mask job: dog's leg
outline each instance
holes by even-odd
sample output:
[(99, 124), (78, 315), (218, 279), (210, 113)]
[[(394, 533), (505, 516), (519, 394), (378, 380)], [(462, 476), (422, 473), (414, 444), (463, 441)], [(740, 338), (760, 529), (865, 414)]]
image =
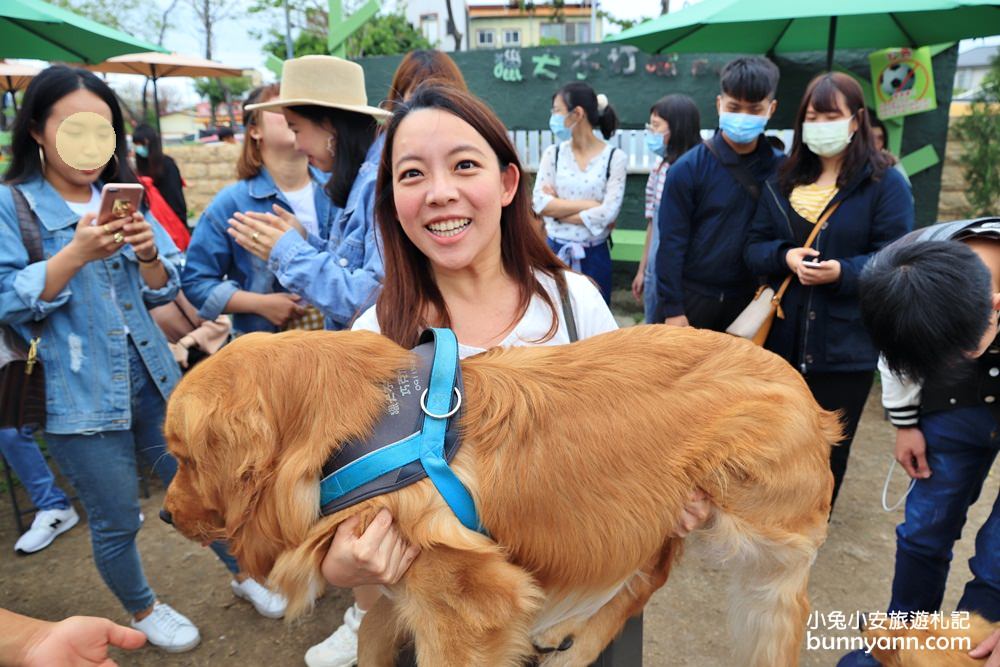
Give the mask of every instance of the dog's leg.
[(505, 560), (499, 548), (492, 547), (474, 552), (445, 547), (436, 547), (424, 551), (414, 562), (404, 578), (405, 586), (398, 601), (399, 615), (415, 638), (417, 661), (419, 665), (458, 667), (520, 667), (524, 660), (532, 656), (533, 650), (529, 637), (530, 623), (541, 598), (541, 592), (527, 572)]
[(670, 539), (665, 545), (659, 556), (630, 581), (623, 589), (593, 616), (586, 620), (560, 624), (533, 640), (538, 647), (557, 646), (569, 637), (574, 641), (568, 650), (550, 652), (540, 659), (540, 667), (585, 667), (595, 662), (601, 653), (621, 631), (628, 619), (642, 611), (652, 594), (666, 583), (671, 567), (682, 551), (682, 539)]
[(819, 523), (806, 533), (790, 532), (774, 528), (764, 531), (722, 511), (707, 533), (709, 541), (721, 549), (720, 557), (728, 563), (732, 574), (729, 613), (733, 644), (737, 655), (736, 664), (752, 667), (797, 667), (809, 608), (807, 593), (809, 571), (826, 533), (826, 516), (824, 512)]
[(358, 667), (395, 667), (397, 656), (406, 639), (406, 635), (395, 608), (394, 601), (383, 595), (365, 615), (359, 628), (358, 649)]

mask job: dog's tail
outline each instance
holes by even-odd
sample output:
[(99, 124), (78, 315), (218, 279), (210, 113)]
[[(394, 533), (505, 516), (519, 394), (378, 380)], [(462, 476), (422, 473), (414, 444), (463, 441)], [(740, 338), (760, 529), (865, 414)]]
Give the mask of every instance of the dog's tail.
[(809, 609), (807, 589), (809, 571), (827, 531), (825, 522), (814, 529), (814, 535), (789, 532), (773, 529), (766, 533), (762, 529), (720, 510), (705, 534), (715, 553), (727, 565), (732, 577), (729, 594), (729, 618), (737, 663), (749, 667), (793, 667), (799, 664), (799, 653)]

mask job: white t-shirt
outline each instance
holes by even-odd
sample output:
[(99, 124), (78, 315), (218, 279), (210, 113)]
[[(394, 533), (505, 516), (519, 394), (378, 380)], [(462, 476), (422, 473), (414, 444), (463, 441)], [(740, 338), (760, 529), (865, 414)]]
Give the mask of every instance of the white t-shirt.
[(81, 217), (87, 213), (98, 213), (100, 205), (101, 195), (100, 191), (92, 184), (90, 201), (81, 203), (66, 201), (67, 206), (77, 215)]
[(318, 219), (314, 196), (314, 184), (311, 180), (304, 188), (293, 191), (281, 191), (289, 204), (292, 208), (292, 212), (308, 233), (319, 236)]
[[(554, 336), (543, 343), (536, 342), (548, 332), (552, 322), (552, 311), (537, 295), (532, 298), (524, 315), (507, 337), (496, 346), (504, 347), (565, 344), (571, 342), (564, 318), (559, 291), (555, 281), (544, 273), (538, 273), (537, 277), (552, 299), (559, 317), (559, 327)], [(565, 276), (569, 296), (577, 328), (578, 338), (582, 340), (601, 333), (615, 330), (619, 327), (599, 290), (587, 277), (567, 270)], [(351, 330), (366, 330), (381, 333), (376, 314), (375, 306), (366, 310), (355, 322)], [(459, 357), (463, 358), (480, 353), (485, 349), (464, 345), (459, 342)]]

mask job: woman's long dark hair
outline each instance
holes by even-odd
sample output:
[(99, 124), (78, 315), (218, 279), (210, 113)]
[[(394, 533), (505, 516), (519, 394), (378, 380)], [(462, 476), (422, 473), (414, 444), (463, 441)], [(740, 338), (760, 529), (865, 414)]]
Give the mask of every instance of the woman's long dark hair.
[[(539, 222), (531, 207), (531, 193), (528, 180), (503, 124), (491, 109), (476, 97), (458, 88), (432, 84), (419, 86), (408, 101), (397, 106), (386, 128), (386, 142), (379, 168), (376, 189), (375, 217), (383, 242), (385, 274), (384, 286), (376, 304), (377, 319), (382, 333), (404, 347), (413, 347), (425, 326), (451, 326), (449, 312), (432, 274), (429, 260), (404, 233), (398, 219), (394, 201), (392, 159), (394, 137), (400, 125), (410, 113), (423, 109), (437, 109), (451, 114), (471, 125), (483, 138), (495, 153), (502, 171), (512, 167), (520, 171), (520, 179), (512, 201), (500, 211), (501, 257), (504, 270), (519, 287), (520, 293), (517, 320), (522, 317), (534, 296), (541, 298), (552, 312), (552, 325), (541, 341), (550, 339), (557, 331), (560, 319), (557, 307), (537, 277), (537, 272), (546, 273), (565, 291), (564, 265), (549, 248), (539, 229)], [(427, 312), (438, 314), (438, 322), (426, 322)]]
[(326, 191), (335, 205), (342, 208), (346, 206), (347, 200), (359, 170), (376, 135), (377, 125), (374, 118), (366, 114), (315, 105), (306, 106), (290, 106), (289, 109), (318, 125), (333, 130), (335, 138), (334, 161), (331, 175), (325, 186)]
[(42, 174), (43, 170), (38, 143), (32, 137), (31, 132), (43, 133), (53, 107), (59, 100), (79, 89), (87, 89), (106, 103), (111, 112), (116, 144), (113, 155), (100, 174), (100, 181), (134, 183), (138, 181), (128, 164), (125, 132), (123, 116), (114, 93), (106, 83), (90, 71), (54, 64), (33, 78), (24, 95), (21, 107), (14, 121), (11, 132), (12, 159), (4, 178), (5, 182), (13, 184), (21, 183)]
[(140, 175), (151, 177), (154, 181), (162, 176), (164, 157), (160, 137), (154, 128), (144, 123), (136, 127), (132, 135), (134, 144), (139, 142), (148, 148), (148, 154), (145, 158), (136, 153), (135, 157), (137, 170)]
[(553, 97), (559, 96), (565, 105), (568, 112), (572, 112), (576, 107), (582, 108), (588, 121), (593, 128), (599, 129), (605, 139), (611, 139), (618, 127), (618, 117), (612, 105), (608, 103), (603, 110), (599, 110), (598, 99), (597, 95), (593, 88), (584, 82), (572, 82), (560, 88)]
[(809, 105), (819, 113), (839, 112), (838, 95), (843, 95), (849, 111), (857, 121), (857, 129), (843, 156), (837, 181), (837, 187), (842, 189), (854, 181), (868, 165), (872, 166), (872, 179), (878, 180), (891, 164), (887, 156), (875, 148), (874, 141), (861, 87), (852, 77), (839, 72), (820, 74), (811, 81), (806, 90), (795, 118), (793, 143), (790, 155), (778, 172), (779, 185), (786, 198), (796, 186), (814, 183), (822, 173), (822, 162), (802, 141), (802, 128)]
[(668, 123), (670, 134), (666, 148), (665, 161), (669, 164), (676, 162), (684, 153), (698, 145), (702, 142), (700, 131), (700, 114), (696, 104), (691, 97), (681, 94), (672, 94), (661, 98), (650, 108), (650, 113), (654, 113)]

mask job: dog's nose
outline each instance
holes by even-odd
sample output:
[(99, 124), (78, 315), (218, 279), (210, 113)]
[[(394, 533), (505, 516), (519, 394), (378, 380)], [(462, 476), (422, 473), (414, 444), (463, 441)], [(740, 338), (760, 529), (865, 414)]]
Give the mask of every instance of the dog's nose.
[(170, 512), (165, 509), (161, 509), (159, 513), (160, 519), (166, 523), (171, 525), (173, 524), (172, 519)]

